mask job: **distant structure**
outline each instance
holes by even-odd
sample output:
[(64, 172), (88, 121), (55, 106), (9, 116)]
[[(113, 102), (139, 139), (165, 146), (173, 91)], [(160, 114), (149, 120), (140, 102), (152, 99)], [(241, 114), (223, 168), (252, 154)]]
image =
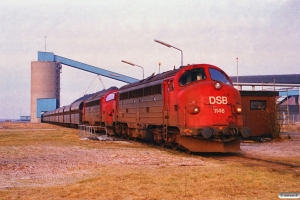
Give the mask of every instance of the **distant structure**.
[(30, 121), (30, 116), (20, 116), (20, 121)]
[(30, 118), (31, 123), (41, 123), (41, 114), (44, 112), (56, 109), (56, 108), (60, 107), (60, 79), (61, 65), (65, 65), (85, 71), (120, 81), (127, 83), (135, 82), (140, 80), (134, 78), (96, 67), (76, 61), (56, 55), (50, 52), (38, 52), (38, 61), (31, 62), (31, 120)]
[[(56, 55), (50, 52), (38, 52), (38, 61), (31, 62), (31, 104), (30, 121), (33, 123), (37, 123), (41, 122), (41, 114), (47, 111), (54, 110), (60, 106), (60, 79), (61, 65), (65, 65), (102, 76), (127, 83), (132, 83), (140, 80), (100, 68), (99, 68), (76, 61)], [(275, 86), (294, 87), (300, 87), (300, 74), (290, 74), (288, 75), (279, 75), (247, 76), (231, 77), (232, 81), (236, 84), (238, 78), (238, 89), (242, 91), (242, 86), (252, 86), (252, 90), (255, 90), (255, 86), (262, 85), (262, 91), (264, 86), (274, 86), (275, 91)], [(298, 103), (300, 98), (298, 93)], [(287, 100), (291, 94), (288, 94)]]
[(55, 109), (59, 107), (60, 97), (60, 72), (61, 66), (59, 62), (36, 61), (32, 61), (31, 64), (31, 117), (30, 121), (33, 123), (40, 123), (42, 113), (49, 110)]
[[(276, 87), (287, 87), (291, 88), (295, 87), (299, 88), (300, 86), (300, 74), (280, 74), (278, 75), (258, 75), (238, 76), (240, 77), (235, 76), (231, 76), (232, 82), (236, 85), (238, 90), (242, 90), (243, 85), (244, 86), (251, 86), (254, 91), (256, 86), (261, 86), (261, 90), (265, 90), (265, 88), (269, 87), (273, 87), (273, 89)], [(238, 79), (238, 84), (237, 82)]]

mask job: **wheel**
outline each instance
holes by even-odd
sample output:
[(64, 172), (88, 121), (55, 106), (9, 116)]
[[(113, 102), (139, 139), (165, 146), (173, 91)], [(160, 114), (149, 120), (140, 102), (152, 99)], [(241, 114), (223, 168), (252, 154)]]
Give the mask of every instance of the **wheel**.
[(175, 143), (172, 147), (172, 149), (176, 151), (178, 147), (177, 143), (176, 145)]
[(185, 150), (187, 154), (191, 154), (192, 152), (188, 149)]

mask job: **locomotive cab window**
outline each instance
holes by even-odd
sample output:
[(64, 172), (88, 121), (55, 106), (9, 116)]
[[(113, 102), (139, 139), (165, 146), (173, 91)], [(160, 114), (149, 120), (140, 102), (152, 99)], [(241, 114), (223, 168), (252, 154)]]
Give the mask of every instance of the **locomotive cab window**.
[(115, 99), (115, 93), (113, 93), (109, 94), (106, 98), (106, 102), (110, 101)]
[(265, 110), (266, 108), (266, 101), (264, 100), (250, 100), (250, 110)]
[(224, 74), (225, 73), (216, 69), (211, 68), (209, 69), (210, 75), (212, 80), (219, 81), (229, 85), (232, 85), (230, 81), (226, 75)]
[(199, 69), (194, 69), (187, 71), (181, 75), (180, 79), (179, 80), (179, 85), (182, 86), (189, 84), (196, 81), (205, 80), (206, 78), (206, 76), (203, 68), (197, 68)]

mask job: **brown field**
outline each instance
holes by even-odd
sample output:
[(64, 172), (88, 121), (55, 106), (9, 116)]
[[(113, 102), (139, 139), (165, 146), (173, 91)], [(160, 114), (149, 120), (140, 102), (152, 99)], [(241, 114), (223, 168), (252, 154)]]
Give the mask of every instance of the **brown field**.
[(107, 141), (79, 140), (77, 129), (72, 129), (46, 124), (14, 123), (0, 123), (0, 199), (134, 199), (260, 199), (278, 199), (278, 192), (300, 192), (300, 167), (281, 166), (260, 161), (239, 161), (235, 155), (242, 155), (300, 165), (300, 138), (299, 133), (290, 133), (291, 139), (285, 139), (264, 143), (258, 143), (246, 142), (241, 144), (242, 152), (235, 154), (203, 154), (191, 155), (181, 152), (153, 146), (149, 144), (130, 141)]

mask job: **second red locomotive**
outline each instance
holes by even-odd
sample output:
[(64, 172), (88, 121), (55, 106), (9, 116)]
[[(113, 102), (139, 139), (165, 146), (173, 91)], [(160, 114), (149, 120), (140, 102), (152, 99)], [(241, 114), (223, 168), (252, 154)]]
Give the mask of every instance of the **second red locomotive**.
[[(83, 107), (79, 112), (81, 119), (78, 123), (78, 125), (83, 123), (105, 127), (110, 135), (116, 135), (131, 138), (138, 138), (151, 141), (176, 148), (183, 148), (193, 152), (223, 152), (236, 151), (240, 150), (240, 140), (241, 136), (246, 137), (250, 136), (250, 129), (243, 126), (240, 92), (234, 88), (230, 79), (226, 73), (219, 68), (215, 66), (207, 64), (195, 64), (185, 66), (153, 76), (131, 84), (128, 84), (118, 89), (114, 88), (98, 93), (98, 95), (82, 101)], [(51, 122), (51, 111), (42, 115), (42, 121)], [(72, 122), (64, 121), (58, 123), (68, 124)]]

